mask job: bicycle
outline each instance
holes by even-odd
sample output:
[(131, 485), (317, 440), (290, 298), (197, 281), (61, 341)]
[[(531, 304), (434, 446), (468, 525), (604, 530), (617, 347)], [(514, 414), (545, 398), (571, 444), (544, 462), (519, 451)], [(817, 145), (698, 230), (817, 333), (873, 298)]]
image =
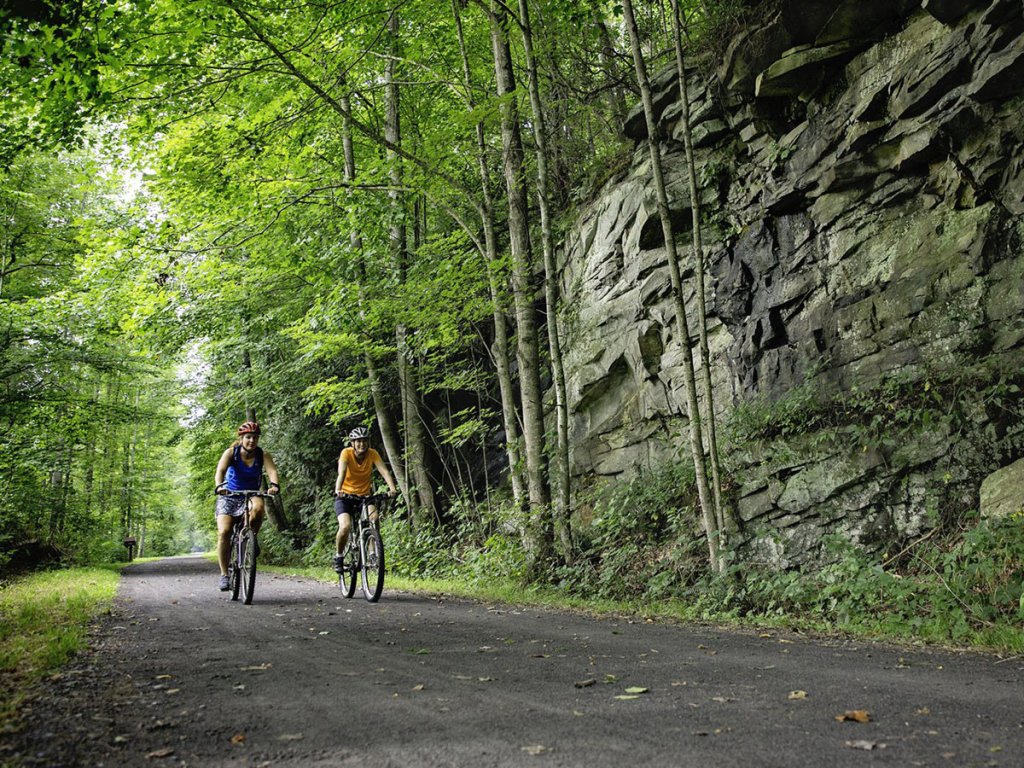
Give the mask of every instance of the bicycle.
[(376, 494), (368, 496), (359, 496), (348, 494), (341, 494), (342, 498), (359, 500), (361, 504), (360, 513), (348, 538), (339, 572), (339, 586), (345, 598), (351, 598), (355, 592), (356, 574), (360, 574), (363, 595), (368, 602), (377, 602), (382, 592), (384, 583), (385, 563), (384, 549), (377, 524), (369, 519), (369, 506), (376, 506), (378, 517), (383, 513), (390, 498), (387, 494)]
[(250, 491), (230, 491), (225, 495), (245, 498), (245, 508), (243, 514), (233, 517), (228, 571), (231, 600), (237, 601), (241, 590), (244, 604), (248, 605), (252, 603), (256, 576), (256, 536), (249, 523), (252, 498), (256, 497), (271, 499), (273, 495), (260, 491)]

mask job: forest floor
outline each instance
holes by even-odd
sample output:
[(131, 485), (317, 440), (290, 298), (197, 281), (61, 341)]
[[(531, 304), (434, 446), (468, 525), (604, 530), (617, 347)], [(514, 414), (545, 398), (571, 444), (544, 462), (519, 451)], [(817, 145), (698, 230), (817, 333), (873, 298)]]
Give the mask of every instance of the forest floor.
[(473, 766), (574, 766), (620, 768), (624, 765), (733, 766), (1017, 766), (1024, 751), (1024, 660), (765, 631), (742, 632), (469, 601), (386, 589), (379, 604), (344, 599), (333, 584), (275, 574), (260, 573), (252, 606), (232, 602), (216, 588), (216, 566), (203, 557), (181, 557), (139, 564), (125, 570), (114, 610), (94, 627), (89, 651), (39, 686), (20, 713), (21, 730), (0, 735), (0, 764), (22, 766)]

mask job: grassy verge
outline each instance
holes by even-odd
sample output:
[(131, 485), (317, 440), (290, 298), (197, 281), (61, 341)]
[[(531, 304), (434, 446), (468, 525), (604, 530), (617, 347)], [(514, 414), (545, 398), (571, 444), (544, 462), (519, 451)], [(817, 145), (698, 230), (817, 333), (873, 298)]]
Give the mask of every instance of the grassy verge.
[[(477, 600), (584, 612), (588, 615), (626, 617), (642, 620), (674, 621), (716, 626), (736, 630), (762, 631), (766, 629), (807, 633), (828, 637), (841, 636), (916, 646), (927, 645), (952, 649), (967, 649), (1011, 655), (1024, 654), (1024, 627), (1008, 622), (990, 622), (952, 637), (946, 619), (936, 619), (934, 623), (909, 621), (898, 612), (873, 612), (869, 610), (836, 620), (836, 616), (807, 611), (791, 606), (789, 612), (755, 613), (741, 615), (727, 607), (728, 600), (691, 601), (679, 598), (622, 600), (577, 597), (551, 586), (530, 586), (486, 580), (410, 579), (388, 574), (387, 588), (433, 594), (441, 594)], [(263, 570), (333, 582), (338, 578), (330, 569), (318, 567), (282, 567), (264, 566)], [(720, 608), (711, 607), (716, 601)]]
[(16, 580), (0, 588), (0, 728), (10, 727), (26, 692), (33, 683), (57, 670), (84, 646), (89, 625), (93, 618), (109, 608), (115, 594), (120, 565), (105, 566), (36, 573)]

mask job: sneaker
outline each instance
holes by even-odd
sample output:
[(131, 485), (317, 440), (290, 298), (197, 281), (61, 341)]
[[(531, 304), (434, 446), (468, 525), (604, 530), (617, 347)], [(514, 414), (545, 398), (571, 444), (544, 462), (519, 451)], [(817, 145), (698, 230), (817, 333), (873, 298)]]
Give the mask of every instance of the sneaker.
[(333, 567), (335, 571), (340, 574), (343, 570), (343, 556), (339, 554), (333, 555)]
[(222, 575), (220, 578), (219, 587), (220, 591), (228, 591), (229, 587), (229, 577), (226, 575)]

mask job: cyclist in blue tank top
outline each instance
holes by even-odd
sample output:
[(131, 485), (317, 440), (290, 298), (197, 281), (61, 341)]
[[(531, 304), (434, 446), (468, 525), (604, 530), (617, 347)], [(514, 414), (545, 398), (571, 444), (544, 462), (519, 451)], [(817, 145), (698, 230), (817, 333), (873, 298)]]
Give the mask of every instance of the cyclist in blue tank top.
[[(247, 421), (238, 428), (239, 439), (222, 454), (215, 472), (216, 492), (219, 496), (216, 507), (216, 518), (218, 530), (218, 556), (221, 574), (219, 588), (226, 592), (229, 582), (227, 572), (230, 549), (230, 541), (233, 518), (245, 513), (245, 498), (223, 495), (231, 491), (260, 490), (264, 470), (269, 480), (268, 494), (277, 494), (280, 489), (277, 469), (270, 454), (258, 446), (261, 431), (258, 422)], [(264, 504), (262, 498), (254, 497), (251, 504), (250, 523), (254, 533), (258, 533), (264, 517)]]

